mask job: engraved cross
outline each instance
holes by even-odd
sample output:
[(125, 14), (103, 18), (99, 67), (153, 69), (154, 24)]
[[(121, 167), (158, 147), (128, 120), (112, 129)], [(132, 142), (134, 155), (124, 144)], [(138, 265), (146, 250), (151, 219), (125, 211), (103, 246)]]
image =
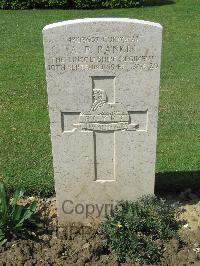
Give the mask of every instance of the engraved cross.
[[(93, 131), (94, 149), (94, 157), (95, 181), (116, 181), (115, 172), (115, 157), (116, 131), (134, 131), (140, 129), (140, 120), (132, 122), (132, 115), (137, 113), (137, 117), (141, 115), (146, 119), (147, 115), (147, 111), (141, 112), (128, 112), (123, 104), (115, 101), (115, 77), (113, 76), (108, 77), (104, 76), (96, 76), (92, 78), (92, 82), (93, 102), (90, 109), (86, 112), (78, 113), (62, 113), (62, 127), (64, 132), (72, 132), (76, 130), (87, 131)], [(72, 128), (65, 130), (65, 120), (69, 126)]]

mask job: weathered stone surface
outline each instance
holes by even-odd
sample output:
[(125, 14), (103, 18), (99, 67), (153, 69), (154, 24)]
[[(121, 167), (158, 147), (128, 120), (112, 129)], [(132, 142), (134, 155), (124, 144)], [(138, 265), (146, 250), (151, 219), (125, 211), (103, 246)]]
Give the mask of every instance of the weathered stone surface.
[(158, 108), (162, 27), (158, 24), (139, 20), (116, 18), (99, 18), (68, 21), (47, 25), (43, 30), (45, 53), (46, 76), (47, 82), (54, 169), (58, 211), (60, 222), (71, 221), (85, 221), (90, 215), (94, 217), (109, 211), (112, 203), (122, 199), (133, 200), (142, 195), (154, 192), (157, 122)]

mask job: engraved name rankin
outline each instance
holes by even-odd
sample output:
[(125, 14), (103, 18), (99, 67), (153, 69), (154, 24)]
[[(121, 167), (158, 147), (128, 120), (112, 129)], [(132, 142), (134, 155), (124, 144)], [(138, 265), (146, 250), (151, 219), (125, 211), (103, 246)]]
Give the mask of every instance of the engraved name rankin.
[(124, 106), (120, 103), (108, 103), (107, 98), (106, 92), (100, 89), (93, 89), (93, 103), (89, 111), (87, 112), (81, 113), (79, 117), (79, 122), (78, 124), (74, 124), (73, 126), (81, 130), (102, 131), (107, 131), (128, 130), (135, 130), (139, 128), (139, 124), (131, 124), (130, 121), (130, 117)]

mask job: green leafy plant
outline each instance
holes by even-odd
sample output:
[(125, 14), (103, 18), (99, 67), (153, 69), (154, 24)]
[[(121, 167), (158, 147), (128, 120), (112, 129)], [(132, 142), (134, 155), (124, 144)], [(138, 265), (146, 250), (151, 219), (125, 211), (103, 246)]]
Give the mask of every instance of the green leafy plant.
[[(41, 8), (68, 8), (70, 4), (70, 1), (71, 0), (0, 0), (0, 5), (1, 9), (24, 9)], [(72, 1), (74, 0), (71, 1), (73, 3)]]
[(177, 219), (180, 213), (177, 207), (166, 203), (165, 201), (154, 196), (144, 196), (135, 202), (123, 201), (116, 205), (111, 215), (107, 217), (102, 226), (102, 231), (105, 236), (106, 245), (114, 252), (119, 262), (124, 262), (132, 260), (142, 263), (154, 263), (159, 261), (162, 255), (164, 242), (174, 237), (178, 239), (179, 237), (178, 232), (180, 225)]
[(19, 204), (19, 200), (23, 197), (24, 191), (17, 189), (12, 198), (9, 196), (5, 186), (3, 182), (0, 182), (0, 245), (2, 245), (9, 239), (16, 237), (26, 238), (34, 234), (32, 233), (32, 229), (37, 226), (36, 218), (37, 206), (37, 202), (26, 203), (25, 205)]
[(159, 4), (163, 4), (173, 2), (173, 0), (0, 0), (0, 8), (3, 9), (22, 9), (43, 8), (61, 8), (66, 9), (70, 8), (83, 9), (88, 9), (109, 8), (129, 8), (138, 6)]

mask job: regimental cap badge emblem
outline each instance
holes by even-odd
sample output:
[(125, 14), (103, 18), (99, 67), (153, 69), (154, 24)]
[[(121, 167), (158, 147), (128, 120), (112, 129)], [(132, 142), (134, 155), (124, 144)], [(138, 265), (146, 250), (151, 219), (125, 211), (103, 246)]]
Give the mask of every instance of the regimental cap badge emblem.
[(74, 128), (75, 127), (82, 130), (99, 131), (103, 131), (136, 130), (139, 126), (139, 124), (130, 124), (130, 118), (128, 113), (122, 103), (109, 103), (107, 100), (107, 96), (104, 90), (100, 89), (93, 89), (93, 103), (89, 111), (81, 113), (79, 117), (79, 124), (74, 124)]

